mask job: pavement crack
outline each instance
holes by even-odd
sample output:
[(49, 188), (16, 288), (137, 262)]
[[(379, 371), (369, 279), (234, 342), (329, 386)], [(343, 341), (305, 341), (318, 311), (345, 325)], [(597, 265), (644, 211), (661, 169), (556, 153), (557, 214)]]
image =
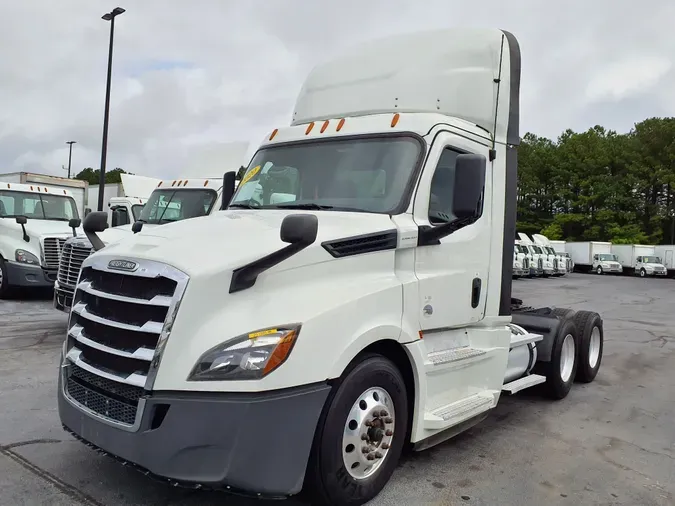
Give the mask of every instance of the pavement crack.
[[(14, 451), (7, 446), (0, 448), (0, 455), (4, 455), (35, 475), (50, 483), (65, 495), (85, 506), (104, 506), (104, 504), (73, 486), (63, 481), (46, 470), (42, 469)], [(56, 440), (33, 440), (31, 441), (25, 441), (23, 445), (44, 442), (52, 443)], [(22, 446), (19, 442), (12, 447)]]
[(44, 438), (42, 439), (36, 439), (21, 441), (0, 446), (0, 451), (5, 451), (10, 450), (14, 448), (36, 444), (50, 444), (59, 443), (63, 442), (63, 440)]

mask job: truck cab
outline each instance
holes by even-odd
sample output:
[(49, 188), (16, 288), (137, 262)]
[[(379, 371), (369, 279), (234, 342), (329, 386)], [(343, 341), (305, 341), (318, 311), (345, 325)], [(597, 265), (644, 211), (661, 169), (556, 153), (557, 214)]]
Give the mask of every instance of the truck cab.
[[(108, 229), (99, 235), (102, 242), (108, 244), (121, 240), (133, 235), (132, 226), (127, 220), (133, 216), (133, 223), (142, 224), (141, 231), (148, 232), (158, 226), (173, 222), (208, 215), (221, 207), (222, 179), (210, 178), (188, 178), (190, 179), (160, 180), (145, 203), (141, 205), (142, 199), (130, 197), (114, 197), (110, 199), (111, 208), (108, 213)], [(68, 313), (72, 303), (72, 298), (83, 261), (94, 251), (92, 244), (84, 234), (76, 237), (70, 237), (64, 244), (55, 285), (53, 304), (55, 309)], [(127, 210), (122, 210), (121, 205), (125, 206)]]
[(667, 273), (667, 269), (663, 264), (660, 257), (652, 255), (645, 255), (643, 256), (637, 256), (634, 271), (635, 275), (642, 277), (652, 276), (653, 277), (666, 277)]
[(76, 203), (72, 195), (68, 190), (28, 184), (8, 183), (0, 183), (0, 298), (7, 296), (13, 287), (52, 287), (56, 278), (61, 250), (66, 240), (81, 231), (80, 220)]
[(514, 246), (514, 260), (513, 275), (517, 278), (525, 276), (529, 278), (537, 274), (533, 271), (532, 262), (532, 257), (529, 251), (525, 246), (520, 244), (518, 240), (516, 240)]
[[(597, 313), (583, 313), (584, 329), (576, 325), (577, 312), (529, 308), (511, 296), (516, 215), (520, 53), (515, 36), (504, 31), (454, 29), (403, 35), (361, 45), (314, 69), (303, 85), (289, 126), (277, 128), (264, 137), (228, 207), (210, 216), (171, 223), (106, 246), (84, 260), (63, 346), (57, 393), (60, 419), (65, 429), (88, 444), (170, 482), (223, 488), (258, 497), (286, 498), (305, 490), (314, 506), (362, 505), (380, 493), (396, 468), (405, 445), (421, 451), (480, 423), (505, 395), (539, 384), (552, 398), (565, 398), (575, 380), (592, 381), (600, 365), (603, 323)], [(105, 216), (91, 212), (83, 227), (93, 238), (104, 228)]]
[(616, 254), (608, 253), (600, 253), (593, 255), (592, 269), (599, 275), (609, 273), (619, 274), (623, 272), (623, 268)]

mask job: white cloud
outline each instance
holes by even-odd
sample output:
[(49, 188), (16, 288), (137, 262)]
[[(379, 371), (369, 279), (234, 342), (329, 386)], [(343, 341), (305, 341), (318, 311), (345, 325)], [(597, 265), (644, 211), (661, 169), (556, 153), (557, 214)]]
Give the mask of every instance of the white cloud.
[[(108, 159), (108, 168), (120, 167), (139, 174), (172, 177), (221, 142), (250, 141), (252, 149), (269, 130), (289, 123), (293, 103), (305, 76), (314, 64), (346, 46), (366, 39), (399, 32), (462, 25), (492, 26), (511, 30), (519, 39), (523, 56), (521, 128), (553, 137), (566, 128), (584, 129), (597, 123), (622, 131), (645, 117), (672, 110), (674, 98), (668, 86), (674, 69), (664, 66), (675, 52), (675, 35), (668, 24), (675, 16), (675, 4), (666, 0), (653, 0), (648, 10), (626, 0), (571, 1), (559, 4), (530, 0), (508, 3), (492, 0), (472, 4), (459, 0), (344, 0), (338, 3), (327, 0), (192, 0), (118, 0), (128, 11), (117, 19)], [(67, 163), (67, 140), (77, 140), (73, 153), (73, 170), (99, 166), (109, 25), (99, 17), (117, 4), (84, 0), (33, 0), (6, 4), (0, 27), (0, 173), (21, 169), (62, 175), (61, 166)], [(595, 110), (588, 101), (614, 99), (616, 107)], [(630, 108), (621, 108), (622, 100), (632, 100)]]

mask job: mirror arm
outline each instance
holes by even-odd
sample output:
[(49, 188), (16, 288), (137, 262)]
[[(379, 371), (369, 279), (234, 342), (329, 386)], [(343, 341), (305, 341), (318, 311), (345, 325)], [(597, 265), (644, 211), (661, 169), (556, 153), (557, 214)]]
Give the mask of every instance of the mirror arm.
[(472, 224), (477, 221), (478, 217), (471, 217), (467, 218), (459, 218), (445, 224), (437, 226), (424, 225), (419, 227), (418, 238), (418, 246), (423, 246), (440, 244), (440, 239), (441, 239), (463, 228)]
[(26, 226), (22, 223), (21, 225), (23, 234), (23, 240), (26, 242), (30, 242), (30, 238), (27, 233), (25, 227)]

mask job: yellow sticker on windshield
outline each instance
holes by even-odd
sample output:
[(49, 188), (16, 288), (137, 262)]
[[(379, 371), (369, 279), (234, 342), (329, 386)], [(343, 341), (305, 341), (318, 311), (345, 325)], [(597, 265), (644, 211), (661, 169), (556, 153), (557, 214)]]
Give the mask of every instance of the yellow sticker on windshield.
[(261, 167), (262, 166), (258, 165), (247, 172), (243, 178), (240, 184), (242, 185), (246, 183), (260, 171)]

